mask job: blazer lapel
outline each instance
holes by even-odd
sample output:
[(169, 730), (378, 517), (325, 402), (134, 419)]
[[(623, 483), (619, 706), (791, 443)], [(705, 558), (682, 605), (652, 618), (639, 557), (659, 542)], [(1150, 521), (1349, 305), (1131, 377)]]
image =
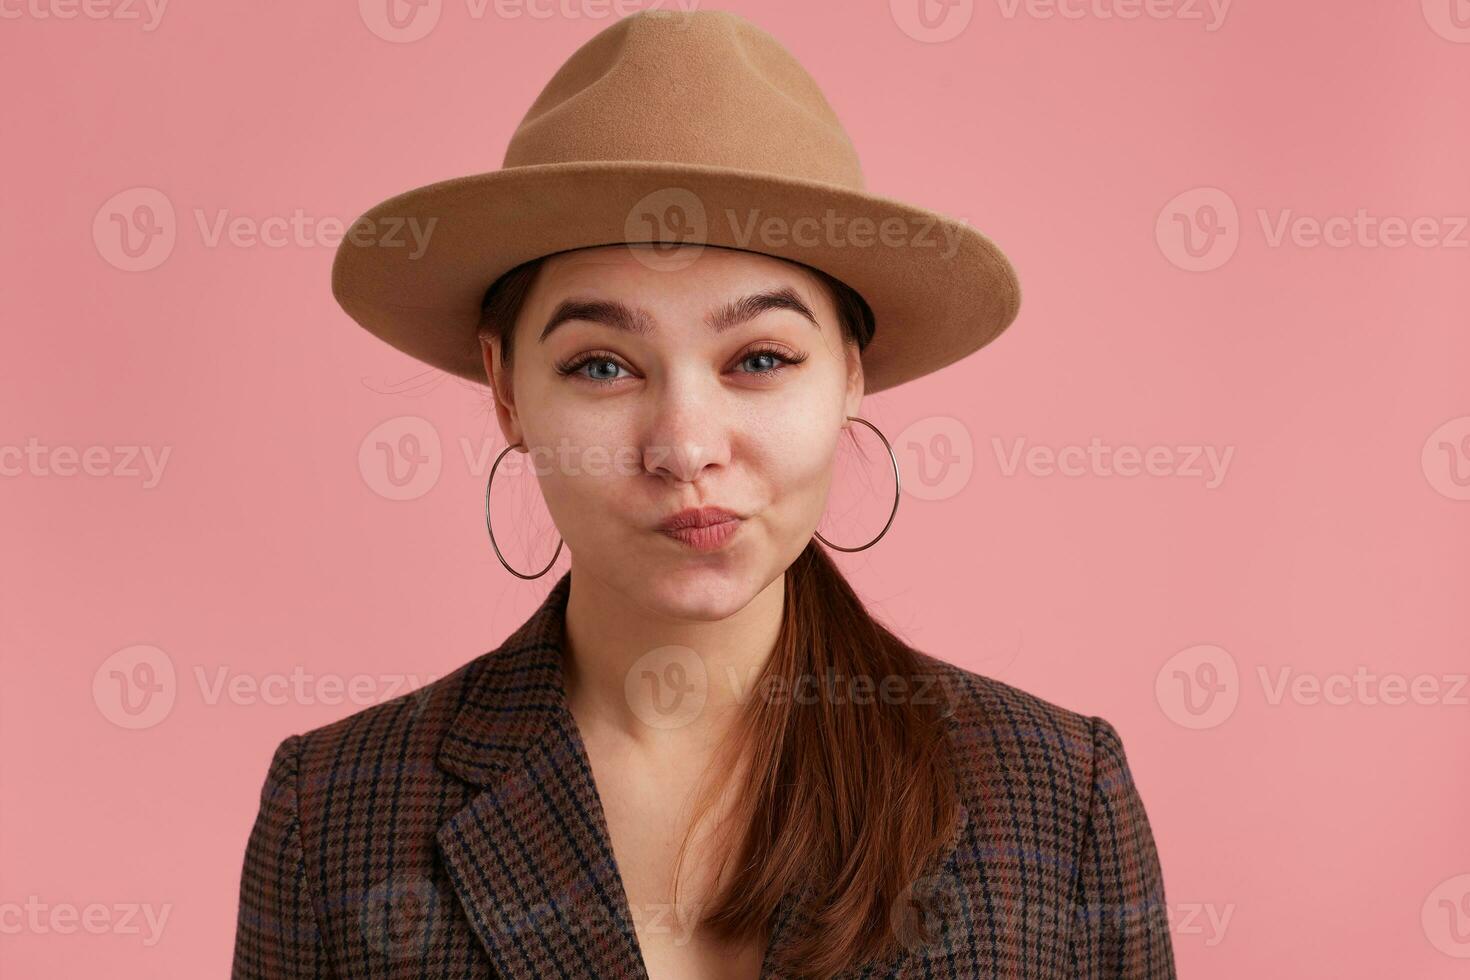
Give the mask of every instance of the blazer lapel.
[[(437, 765), (480, 790), (436, 830), (436, 839), (452, 884), (473, 931), (499, 974), (516, 980), (570, 975), (648, 979), (629, 905), (613, 852), (602, 806), (581, 736), (566, 702), (562, 662), (565, 607), (571, 584), (567, 571), (532, 615), (496, 650), (476, 660), (466, 681), (464, 702), (438, 750)], [(776, 911), (759, 975), (765, 980), (780, 980), (775, 963), (810, 920), (809, 889), (785, 894)], [(957, 843), (952, 837), (938, 861), (941, 867)]]
[(454, 887), (473, 930), (499, 973), (512, 978), (574, 975), (643, 978), (647, 977), (585, 749), (565, 701), (561, 661), (563, 617), (571, 577), (567, 572), (532, 616), (491, 655), (479, 659), (477, 676), (467, 682), (467, 698), (438, 752), (439, 766), (482, 789), (437, 829), (436, 838)]

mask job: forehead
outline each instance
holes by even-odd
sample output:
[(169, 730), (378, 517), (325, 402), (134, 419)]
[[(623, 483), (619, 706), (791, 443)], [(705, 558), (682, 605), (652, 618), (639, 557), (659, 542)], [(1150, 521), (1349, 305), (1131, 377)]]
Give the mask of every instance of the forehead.
[(617, 301), (644, 308), (656, 321), (666, 316), (680, 318), (697, 317), (733, 299), (764, 290), (786, 286), (798, 292), (825, 329), (836, 327), (836, 312), (823, 282), (806, 267), (763, 254), (715, 246), (683, 246), (677, 249), (621, 244), (568, 251), (547, 257), (526, 302), (525, 312), (543, 319), (551, 307), (570, 297)]

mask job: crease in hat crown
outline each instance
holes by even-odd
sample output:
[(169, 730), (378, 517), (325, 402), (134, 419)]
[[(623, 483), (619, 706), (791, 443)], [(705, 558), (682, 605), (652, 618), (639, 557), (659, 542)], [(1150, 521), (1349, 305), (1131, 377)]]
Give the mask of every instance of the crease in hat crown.
[(865, 186), (857, 152), (832, 107), (811, 75), (769, 34), (735, 14), (717, 9), (684, 13), (645, 11), (610, 25), (579, 48), (548, 81), (510, 139), (504, 159), (506, 168), (563, 163), (602, 161), (674, 163), (761, 172), (792, 179), (817, 181), (861, 191)]

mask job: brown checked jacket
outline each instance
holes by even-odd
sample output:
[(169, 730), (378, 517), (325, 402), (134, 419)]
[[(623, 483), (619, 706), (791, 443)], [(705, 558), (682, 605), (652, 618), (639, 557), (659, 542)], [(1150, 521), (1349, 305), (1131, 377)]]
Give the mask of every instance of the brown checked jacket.
[[(564, 700), (560, 664), (563, 617), (571, 579), (567, 571), (532, 615), (497, 648), (418, 690), (281, 742), (271, 761), (244, 854), (232, 975), (235, 980), (387, 980), (391, 978), (648, 978), (583, 741)], [(849, 977), (1026, 978), (1053, 980), (1162, 980), (1176, 977), (1161, 870), (1149, 823), (1116, 730), (1103, 718), (1076, 713), (1001, 682), (922, 654), (954, 699), (947, 719), (965, 818), (913, 890), (914, 913), (931, 927), (926, 939), (907, 927), (910, 909), (895, 910), (895, 930), (903, 939), (892, 956), (850, 972)], [(809, 919), (805, 892), (784, 898), (773, 921), (761, 972), (763, 980), (782, 979), (780, 953)]]

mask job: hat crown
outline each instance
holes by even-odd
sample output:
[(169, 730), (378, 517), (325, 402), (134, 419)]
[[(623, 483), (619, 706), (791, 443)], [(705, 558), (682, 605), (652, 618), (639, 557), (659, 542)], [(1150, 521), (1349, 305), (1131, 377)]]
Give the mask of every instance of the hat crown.
[(847, 134), (816, 82), (776, 39), (740, 16), (719, 9), (688, 12), (646, 11), (623, 18), (584, 43), (550, 79), (513, 134), (504, 159), (505, 168), (589, 161), (652, 161), (738, 169), (833, 184), (862, 191), (864, 182), (857, 154)]

